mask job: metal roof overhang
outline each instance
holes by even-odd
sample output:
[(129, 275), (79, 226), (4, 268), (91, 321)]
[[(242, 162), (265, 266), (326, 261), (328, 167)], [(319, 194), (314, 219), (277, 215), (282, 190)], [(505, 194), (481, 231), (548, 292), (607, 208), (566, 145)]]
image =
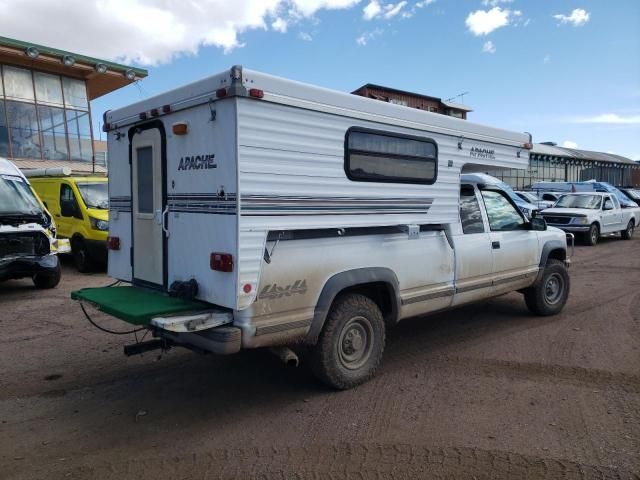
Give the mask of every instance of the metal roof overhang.
[[(86, 81), (88, 98), (92, 100), (146, 77), (148, 73), (145, 69), (136, 68), (44, 46), (12, 39), (0, 36), (0, 63), (16, 65), (36, 70), (82, 79)], [(25, 53), (29, 47), (34, 47), (40, 54), (35, 58), (31, 58)], [(68, 66), (63, 63), (63, 57), (68, 55), (75, 59), (74, 65)], [(100, 63), (106, 65), (107, 70), (104, 74), (96, 71), (95, 66)], [(124, 74), (129, 70), (133, 71), (135, 75), (133, 80), (128, 79)]]

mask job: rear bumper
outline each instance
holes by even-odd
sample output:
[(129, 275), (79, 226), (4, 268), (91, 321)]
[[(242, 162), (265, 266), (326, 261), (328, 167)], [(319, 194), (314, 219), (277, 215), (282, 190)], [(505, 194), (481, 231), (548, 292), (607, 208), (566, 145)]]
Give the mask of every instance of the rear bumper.
[(56, 254), (41, 256), (33, 256), (15, 257), (7, 259), (0, 259), (0, 280), (16, 279), (30, 277), (36, 274), (55, 274), (59, 268), (59, 260)]
[(170, 344), (177, 345), (201, 352), (207, 352), (224, 355), (236, 353), (240, 351), (242, 342), (242, 334), (240, 328), (231, 326), (221, 326), (198, 332), (188, 333), (179, 333), (157, 328), (153, 329), (154, 336), (167, 340)]

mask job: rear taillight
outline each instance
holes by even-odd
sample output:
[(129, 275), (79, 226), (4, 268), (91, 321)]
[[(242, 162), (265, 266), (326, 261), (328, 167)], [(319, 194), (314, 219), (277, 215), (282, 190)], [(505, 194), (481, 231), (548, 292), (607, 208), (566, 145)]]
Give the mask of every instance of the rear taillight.
[(233, 272), (233, 258), (232, 254), (215, 252), (210, 254), (210, 267), (212, 270), (224, 272)]
[(119, 250), (120, 248), (120, 237), (110, 236), (107, 239), (107, 248), (110, 250)]
[(218, 98), (222, 98), (226, 96), (227, 95), (227, 91), (225, 88), (221, 88), (217, 90), (216, 91), (216, 97)]
[(249, 90), (249, 95), (254, 98), (258, 98), (260, 99), (264, 97), (264, 93), (263, 90), (253, 88)]

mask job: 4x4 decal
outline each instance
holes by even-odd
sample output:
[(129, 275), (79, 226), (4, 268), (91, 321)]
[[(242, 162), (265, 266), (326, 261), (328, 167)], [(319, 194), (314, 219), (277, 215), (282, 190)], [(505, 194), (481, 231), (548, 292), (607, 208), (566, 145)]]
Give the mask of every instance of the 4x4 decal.
[(304, 280), (297, 280), (292, 284), (290, 284), (285, 287), (280, 287), (275, 283), (266, 285), (261, 291), (259, 295), (259, 299), (273, 300), (281, 298), (285, 296), (291, 296), (297, 294), (305, 294), (307, 290), (306, 279)]

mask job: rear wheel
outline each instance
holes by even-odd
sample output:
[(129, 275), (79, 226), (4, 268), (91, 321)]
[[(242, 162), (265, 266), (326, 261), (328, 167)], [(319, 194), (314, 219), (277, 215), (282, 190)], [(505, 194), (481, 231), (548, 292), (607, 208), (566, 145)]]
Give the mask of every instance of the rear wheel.
[(385, 325), (381, 311), (372, 299), (360, 294), (347, 294), (337, 299), (328, 315), (326, 322), (317, 343), (312, 350), (312, 367), (317, 377), (329, 386), (338, 389), (348, 389), (365, 382), (373, 376), (381, 360), (385, 343)]
[(628, 222), (626, 229), (621, 231), (621, 235), (622, 239), (626, 240), (630, 240), (633, 236), (635, 226), (634, 221), (633, 219)]
[(34, 275), (32, 279), (34, 284), (36, 288), (41, 289), (48, 289), (56, 287), (59, 283), (61, 278), (61, 268), (59, 263), (56, 268), (53, 272), (42, 273), (38, 273)]
[(526, 305), (531, 312), (537, 315), (544, 316), (554, 315), (560, 312), (566, 303), (570, 289), (570, 280), (567, 268), (562, 261), (554, 259), (550, 259), (545, 266), (542, 276), (533, 286), (526, 289), (524, 293)]
[(598, 242), (600, 234), (600, 230), (599, 225), (595, 223), (590, 226), (589, 230), (584, 238), (585, 244), (589, 246), (595, 246)]
[(85, 243), (82, 239), (76, 239), (72, 245), (72, 252), (75, 266), (78, 271), (82, 273), (87, 273), (91, 271), (93, 264), (89, 256)]

